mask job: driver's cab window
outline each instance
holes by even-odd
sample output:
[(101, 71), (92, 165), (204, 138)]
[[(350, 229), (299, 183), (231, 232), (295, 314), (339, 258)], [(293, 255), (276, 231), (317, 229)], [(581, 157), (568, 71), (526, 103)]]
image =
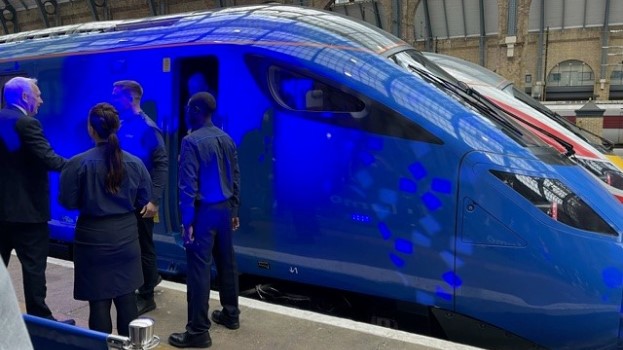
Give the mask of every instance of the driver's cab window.
[(359, 130), (376, 134), (435, 143), (442, 143), (440, 139), (421, 127), (412, 120), (363, 94), (356, 91), (351, 87), (323, 77), (309, 75), (279, 66), (273, 65), (268, 68), (268, 81), (271, 94), (278, 105), (288, 113), (309, 119), (346, 128)]
[(271, 67), (270, 74), (272, 85), (276, 90), (275, 93), (281, 104), (292, 110), (299, 111), (334, 112), (362, 112), (365, 108), (365, 103), (356, 97), (341, 90), (317, 80), (275, 67)]

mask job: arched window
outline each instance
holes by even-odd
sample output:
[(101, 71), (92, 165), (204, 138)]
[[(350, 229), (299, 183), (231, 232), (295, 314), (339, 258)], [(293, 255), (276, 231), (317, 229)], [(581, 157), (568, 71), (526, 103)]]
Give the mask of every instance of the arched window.
[(587, 64), (579, 60), (566, 60), (555, 65), (550, 71), (547, 77), (546, 86), (546, 100), (588, 100), (594, 97), (594, 87), (595, 75), (592, 68)]
[(592, 68), (584, 62), (577, 60), (569, 60), (558, 63), (551, 71), (548, 76), (547, 83), (550, 86), (593, 86), (595, 77)]

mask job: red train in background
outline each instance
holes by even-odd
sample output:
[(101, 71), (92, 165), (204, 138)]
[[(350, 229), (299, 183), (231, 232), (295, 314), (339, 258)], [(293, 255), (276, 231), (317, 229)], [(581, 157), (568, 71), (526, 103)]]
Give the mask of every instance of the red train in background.
[[(597, 107), (604, 110), (603, 129), (603, 133), (601, 136), (607, 139), (616, 145), (617, 148), (623, 148), (623, 101), (619, 101), (594, 101)], [(553, 111), (573, 122), (575, 122), (576, 116), (576, 111), (586, 105), (586, 101), (546, 101), (542, 103)]]

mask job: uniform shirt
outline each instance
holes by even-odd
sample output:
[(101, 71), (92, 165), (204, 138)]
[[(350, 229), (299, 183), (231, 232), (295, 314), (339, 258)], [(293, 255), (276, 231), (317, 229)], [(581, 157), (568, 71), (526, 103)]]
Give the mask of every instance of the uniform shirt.
[(210, 123), (184, 137), (181, 146), (179, 172), (180, 209), (184, 226), (189, 227), (194, 221), (194, 210), (195, 202), (209, 203), (216, 203), (229, 200), (232, 206), (232, 216), (237, 218), (238, 214), (240, 185), (240, 173), (238, 163), (236, 146), (230, 136)]
[(141, 159), (149, 172), (152, 180), (152, 188), (150, 202), (158, 205), (162, 197), (168, 175), (168, 158), (163, 138), (160, 130), (157, 126), (142, 110), (139, 114), (120, 115), (121, 125), (117, 134), (120, 141), (121, 148)]
[(81, 215), (98, 217), (133, 212), (138, 208), (142, 208), (149, 200), (151, 193), (151, 180), (146, 168), (140, 159), (126, 152), (122, 152), (122, 161), (125, 171), (125, 175), (122, 181), (119, 192), (115, 194), (107, 193), (105, 182), (107, 171), (105, 156), (106, 143), (100, 143), (94, 148), (71, 158), (63, 169), (60, 179), (59, 198), (62, 205), (69, 209), (79, 209)]

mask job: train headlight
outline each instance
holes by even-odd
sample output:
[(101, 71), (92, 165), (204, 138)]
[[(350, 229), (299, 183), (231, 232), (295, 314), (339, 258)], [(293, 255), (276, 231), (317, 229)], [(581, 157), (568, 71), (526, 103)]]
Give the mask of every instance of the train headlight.
[(574, 193), (559, 180), (547, 178), (512, 173), (495, 170), (491, 170), (492, 174), (534, 205), (550, 218), (565, 224), (579, 229), (616, 236), (616, 231), (606, 222), (589, 206), (578, 196)]

